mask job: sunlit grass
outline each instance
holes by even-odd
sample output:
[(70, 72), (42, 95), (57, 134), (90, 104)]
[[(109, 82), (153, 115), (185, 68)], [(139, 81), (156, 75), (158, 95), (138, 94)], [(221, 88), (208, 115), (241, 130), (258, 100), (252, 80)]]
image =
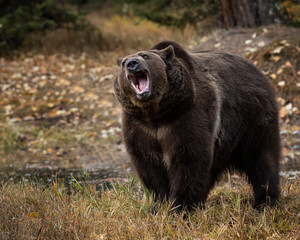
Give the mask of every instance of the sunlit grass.
[(194, 40), (197, 34), (193, 28), (187, 27), (183, 30), (161, 26), (152, 22), (141, 19), (135, 16), (122, 16), (114, 14), (111, 9), (106, 9), (107, 13), (103, 10), (95, 10), (90, 12), (86, 18), (92, 24), (93, 28), (89, 28), (79, 31), (68, 31), (64, 29), (60, 29), (53, 31), (48, 31), (45, 35), (37, 34), (32, 34), (30, 37), (33, 46), (30, 50), (34, 52), (42, 52), (48, 54), (59, 53), (76, 54), (87, 52), (96, 56), (106, 63), (114, 64), (117, 55), (126, 55), (137, 50), (148, 49), (157, 43), (164, 40), (173, 40), (185, 45)]
[(50, 187), (45, 189), (28, 184), (21, 185), (7, 184), (2, 184), (0, 194), (0, 226), (2, 239), (148, 239), (295, 239), (299, 236), (300, 204), (300, 178), (282, 182), (282, 193), (279, 206), (274, 209), (267, 208), (261, 214), (251, 208), (252, 194), (250, 186), (243, 181), (237, 181), (230, 185), (224, 182), (216, 187), (209, 196), (205, 209), (198, 209), (184, 217), (172, 214), (168, 203), (160, 204), (154, 203), (153, 198), (135, 179), (129, 179), (127, 183), (113, 183), (112, 189), (103, 189), (101, 195), (94, 186), (82, 183), (75, 180), (71, 190), (61, 183), (54, 182)]
[(110, 49), (116, 49), (120, 51), (126, 51), (134, 49), (136, 50), (147, 49), (154, 45), (160, 41), (167, 40), (171, 40), (186, 44), (193, 39), (194, 39), (196, 34), (194, 30), (187, 27), (186, 29), (182, 31), (177, 29), (164, 27), (149, 21), (139, 19), (139, 18), (134, 16), (130, 17), (128, 16), (112, 15), (108, 17), (103, 18), (98, 12), (93, 12), (88, 15), (88, 20), (94, 25), (101, 29), (104, 39), (107, 39), (110, 44)]

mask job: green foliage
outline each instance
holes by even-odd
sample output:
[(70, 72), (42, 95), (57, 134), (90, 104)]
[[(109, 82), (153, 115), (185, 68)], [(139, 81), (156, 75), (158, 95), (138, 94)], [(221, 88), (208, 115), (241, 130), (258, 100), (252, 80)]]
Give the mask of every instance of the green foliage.
[(7, 0), (0, 0), (0, 51), (15, 49), (21, 46), (29, 33), (36, 32), (44, 32), (49, 29), (67, 28), (68, 29), (80, 29), (86, 26), (84, 21), (80, 14), (76, 14), (71, 12), (54, 2), (47, 0), (17, 0), (13, 1)]
[[(147, 0), (143, 1), (133, 0), (128, 1), (132, 4), (134, 13), (151, 21), (164, 25), (170, 26), (174, 26), (180, 28), (184, 28), (187, 24), (196, 27), (203, 27), (203, 25), (210, 25), (215, 24), (219, 21), (221, 12), (220, 7), (219, 0), (205, 0), (200, 3), (196, 0), (191, 0), (187, 1), (181, 0), (171, 0), (167, 1), (157, 0)], [(202, 26), (198, 26), (201, 22)]]
[(300, 27), (300, 2), (297, 0), (281, 0), (281, 9), (283, 13), (285, 20), (286, 23), (295, 27)]

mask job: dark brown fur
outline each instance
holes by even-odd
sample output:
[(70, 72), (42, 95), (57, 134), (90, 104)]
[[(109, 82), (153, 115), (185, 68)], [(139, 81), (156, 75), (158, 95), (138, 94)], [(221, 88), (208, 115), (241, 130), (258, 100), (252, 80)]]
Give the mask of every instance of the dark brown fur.
[[(204, 51), (196, 53), (190, 53), (184, 50), (179, 44), (172, 42), (161, 42), (148, 51), (144, 51), (128, 56), (119, 62), (118, 76), (115, 81), (115, 93), (123, 108), (122, 123), (123, 136), (127, 150), (138, 173), (145, 186), (153, 192), (158, 200), (169, 199), (180, 210), (186, 207), (189, 211), (192, 207), (204, 204), (208, 194), (216, 181), (225, 170), (236, 170), (246, 175), (253, 187), (255, 201), (253, 206), (258, 209), (265, 204), (275, 205), (279, 196), (279, 168), (280, 144), (278, 122), (278, 112), (274, 92), (269, 82), (257, 68), (247, 61), (240, 57), (225, 53)], [(151, 95), (145, 99), (139, 99), (131, 87), (127, 78), (124, 64), (136, 57), (149, 69), (150, 75)], [(147, 54), (148, 59), (142, 58), (143, 54)]]

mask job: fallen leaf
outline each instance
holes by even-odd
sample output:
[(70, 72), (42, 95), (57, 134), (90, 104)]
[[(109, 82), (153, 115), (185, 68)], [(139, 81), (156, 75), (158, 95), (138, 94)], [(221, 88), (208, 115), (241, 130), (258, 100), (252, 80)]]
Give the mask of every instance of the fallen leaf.
[(282, 118), (286, 117), (289, 113), (289, 112), (285, 107), (281, 107), (279, 113), (280, 118)]
[(265, 46), (265, 42), (263, 41), (262, 41), (258, 43), (259, 48), (260, 47), (264, 47)]
[(281, 66), (276, 73), (278, 75), (282, 73), (283, 72), (283, 68)]
[(256, 33), (256, 32), (252, 34), (252, 37), (253, 39), (257, 37), (258, 33)]
[(287, 61), (285, 64), (286, 67), (292, 67), (292, 63), (291, 65), (290, 61)]
[(290, 149), (286, 147), (283, 147), (282, 150), (282, 156), (285, 157), (289, 156), (290, 154)]
[(287, 43), (287, 40), (281, 40), (280, 43), (281, 44), (283, 45)]
[(251, 41), (253, 40), (249, 39), (245, 41), (246, 46), (247, 45), (253, 42)]
[(15, 123), (20, 122), (23, 120), (21, 118), (17, 117), (9, 119), (10, 124), (11, 123)]
[(59, 80), (58, 78), (55, 84), (55, 86), (69, 86), (71, 84), (69, 80), (63, 78), (59, 78)]
[(50, 154), (54, 152), (54, 149), (52, 148), (47, 148), (47, 150), (46, 150), (48, 154)]
[(284, 47), (285, 46), (280, 46), (278, 47), (273, 50), (273, 54), (280, 54), (282, 50)]
[(283, 106), (284, 105), (286, 101), (282, 98), (280, 97), (278, 97), (277, 100), (278, 103)]
[(98, 100), (99, 98), (99, 96), (91, 92), (89, 92), (85, 94), (84, 97), (85, 100)]
[(295, 113), (299, 111), (297, 107), (293, 107), (292, 110), (293, 113)]
[(51, 110), (48, 115), (50, 117), (54, 117), (58, 115), (57, 110), (59, 109), (55, 108)]
[(39, 87), (42, 88), (47, 84), (47, 81), (45, 80), (41, 80), (43, 81), (39, 81), (38, 84)]
[(81, 87), (77, 85), (73, 85), (75, 86), (72, 86), (71, 91), (71, 93), (83, 93), (85, 90)]
[(111, 104), (113, 103), (105, 99), (103, 99), (98, 103), (98, 107), (102, 108), (103, 107), (112, 107), (113, 104)]
[(7, 115), (9, 115), (11, 113), (14, 106), (12, 105), (7, 105), (5, 106), (4, 107), (6, 116)]
[(53, 103), (49, 103), (48, 102), (47, 107), (52, 108), (55, 106)]
[(38, 212), (31, 212), (26, 215), (30, 218), (38, 218), (39, 215)]
[(272, 73), (274, 74), (270, 74), (270, 78), (273, 78), (271, 79), (275, 80), (277, 76), (275, 75), (277, 74)]
[(272, 56), (271, 59), (272, 61), (277, 62), (282, 58), (279, 56)]
[(292, 110), (293, 106), (291, 103), (287, 103), (289, 104), (285, 105), (285, 108), (290, 111)]
[(28, 115), (24, 117), (23, 120), (26, 121), (33, 121), (34, 119), (34, 117), (30, 115)]

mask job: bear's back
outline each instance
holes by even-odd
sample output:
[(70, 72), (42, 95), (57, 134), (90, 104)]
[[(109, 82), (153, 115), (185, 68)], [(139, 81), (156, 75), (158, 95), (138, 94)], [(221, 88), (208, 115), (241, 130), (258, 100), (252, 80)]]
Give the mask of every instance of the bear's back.
[[(251, 62), (241, 57), (223, 52), (203, 51), (201, 52), (190, 53), (190, 54), (194, 60), (194, 65), (195, 71), (204, 75), (205, 81), (213, 82), (219, 89), (224, 99), (230, 99), (238, 103), (240, 101), (248, 101), (250, 105), (253, 99), (257, 98), (261, 101), (268, 101), (273, 104), (275, 99), (275, 94), (270, 82)], [(252, 103), (256, 104), (258, 103), (254, 102)]]
[[(194, 65), (195, 73), (201, 73), (199, 78), (193, 78), (197, 81), (201, 81), (208, 82), (214, 88), (216, 99), (218, 103), (220, 123), (219, 124), (219, 133), (227, 133), (222, 138), (226, 138), (225, 143), (232, 144), (238, 136), (247, 135), (247, 131), (259, 127), (263, 129), (266, 125), (271, 124), (277, 119), (278, 112), (275, 94), (270, 82), (252, 63), (238, 56), (223, 52), (204, 51), (190, 54), (194, 60)], [(201, 99), (201, 84), (195, 84), (198, 95), (195, 99)]]

